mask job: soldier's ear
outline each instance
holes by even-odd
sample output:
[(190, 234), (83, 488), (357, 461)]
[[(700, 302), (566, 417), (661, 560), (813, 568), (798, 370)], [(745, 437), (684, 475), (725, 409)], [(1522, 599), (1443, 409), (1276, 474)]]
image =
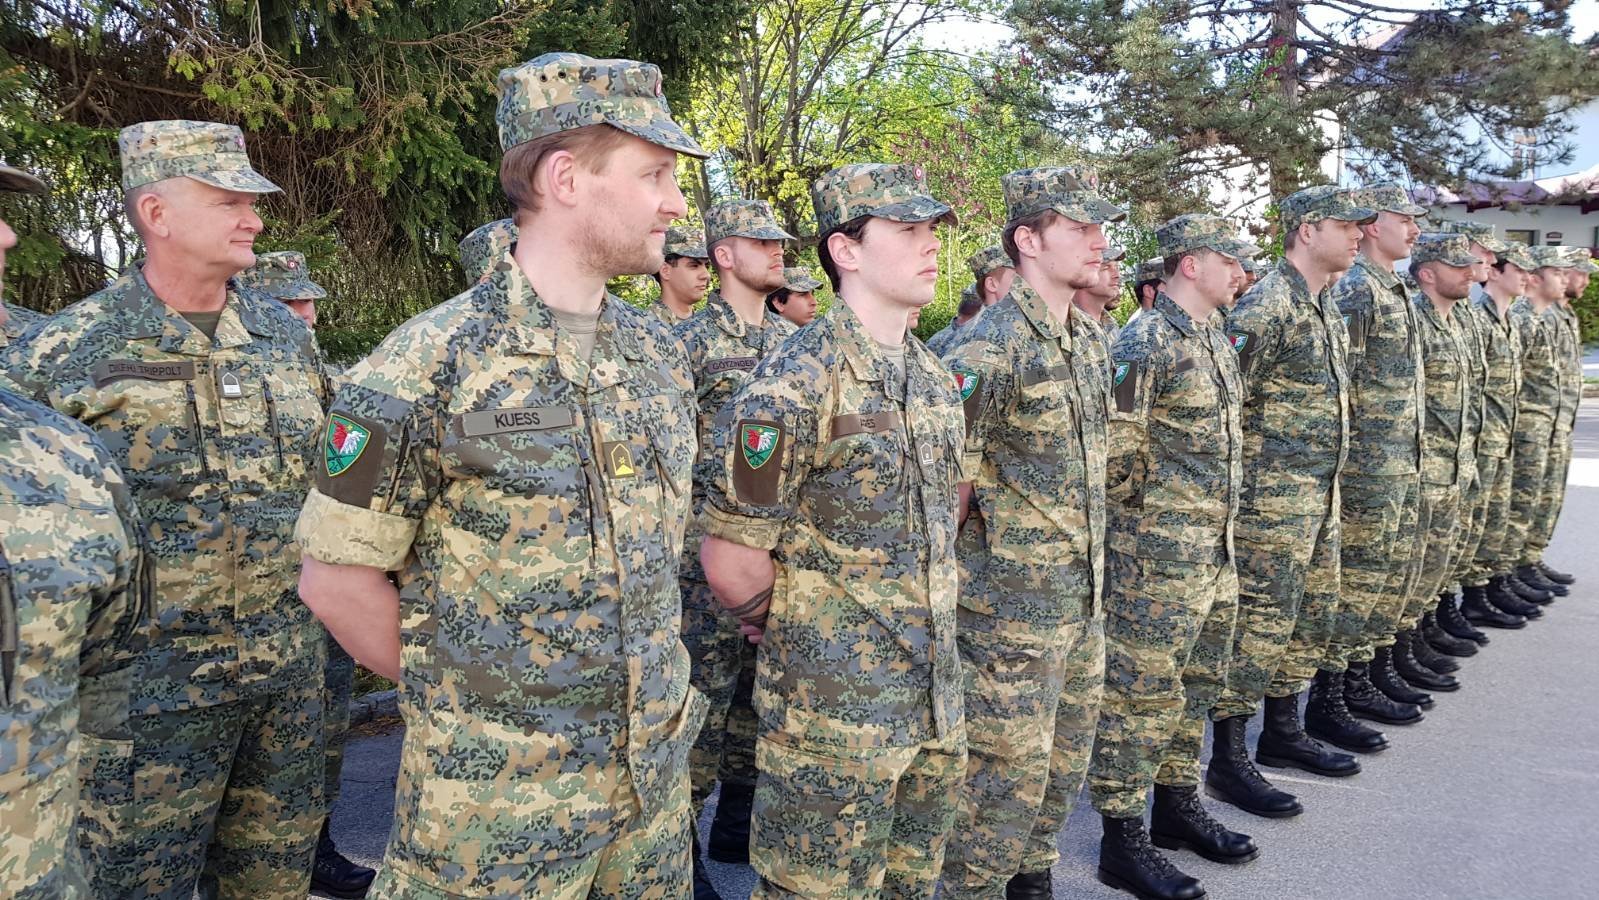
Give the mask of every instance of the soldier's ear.
[(565, 148), (549, 152), (539, 163), (534, 178), (543, 180), (543, 189), (540, 199), (570, 207), (577, 205), (578, 181), (582, 169), (573, 153)]
[(857, 271), (861, 268), (860, 255), (861, 243), (848, 237), (840, 231), (835, 230), (828, 236), (827, 247), (835, 268), (842, 271)]

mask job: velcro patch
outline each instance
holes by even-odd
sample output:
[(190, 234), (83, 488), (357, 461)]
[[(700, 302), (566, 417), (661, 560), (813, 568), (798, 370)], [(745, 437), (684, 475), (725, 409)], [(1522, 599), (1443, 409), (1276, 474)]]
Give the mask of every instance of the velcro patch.
[(897, 412), (884, 412), (841, 415), (833, 418), (831, 426), (832, 439), (837, 439), (857, 434), (868, 433), (882, 433), (900, 430), (902, 423), (902, 415)]
[(749, 371), (754, 369), (758, 363), (758, 357), (752, 356), (745, 357), (730, 357), (710, 360), (705, 363), (705, 372), (710, 375), (732, 370)]
[(1351, 349), (1361, 351), (1365, 349), (1367, 340), (1370, 316), (1369, 312), (1364, 311), (1343, 317)]
[(732, 480), (735, 493), (739, 502), (756, 506), (773, 506), (779, 504), (778, 488), (782, 472), (782, 456), (785, 431), (780, 423), (765, 421), (742, 421), (737, 424), (736, 440), (738, 445), (734, 449)]
[(96, 388), (121, 380), (130, 379), (161, 381), (192, 381), (195, 377), (195, 364), (190, 361), (152, 361), (111, 359), (98, 361), (92, 368), (91, 373)]
[(344, 412), (330, 414), (325, 423), (322, 447), (323, 465), (317, 468), (317, 487), (325, 495), (351, 505), (365, 508), (369, 506), (381, 470), (388, 433), (386, 427), (375, 421)]
[(464, 413), (455, 418), (455, 429), (461, 437), (479, 437), (511, 432), (544, 430), (570, 427), (574, 421), (574, 415), (570, 407), (508, 407)]
[(962, 402), (967, 434), (971, 433), (981, 408), (981, 376), (974, 372), (962, 369), (954, 369), (953, 373)]

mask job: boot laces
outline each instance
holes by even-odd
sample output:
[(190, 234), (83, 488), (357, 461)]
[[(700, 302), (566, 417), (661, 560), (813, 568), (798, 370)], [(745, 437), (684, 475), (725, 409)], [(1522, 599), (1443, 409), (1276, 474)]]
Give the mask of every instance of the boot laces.
[(1219, 836), (1225, 833), (1227, 829), (1211, 816), (1200, 801), (1196, 792), (1184, 794), (1182, 798), (1176, 805), (1176, 809), (1183, 818), (1191, 825), (1212, 836)]
[(1152, 843), (1147, 832), (1141, 826), (1135, 829), (1129, 829), (1128, 839), (1130, 855), (1144, 868), (1149, 869), (1163, 879), (1173, 879), (1180, 875), (1179, 871)]

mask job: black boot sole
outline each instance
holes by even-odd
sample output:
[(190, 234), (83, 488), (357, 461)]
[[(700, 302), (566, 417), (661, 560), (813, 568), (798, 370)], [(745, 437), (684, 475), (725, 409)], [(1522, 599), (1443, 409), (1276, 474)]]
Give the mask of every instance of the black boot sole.
[(1457, 658), (1467, 658), (1475, 656), (1478, 652), (1478, 648), (1476, 644), (1466, 639), (1458, 639), (1461, 643), (1457, 645), (1443, 645), (1429, 641), (1429, 645), (1438, 653)]
[(1212, 862), (1228, 865), (1239, 865), (1252, 861), (1258, 857), (1260, 852), (1258, 847), (1249, 853), (1240, 855), (1230, 855), (1213, 851), (1175, 835), (1169, 835), (1152, 831), (1150, 835), (1152, 843), (1161, 849), (1178, 851), (1186, 850)]
[(1389, 725), (1404, 726), (1419, 724), (1425, 720), (1425, 716), (1419, 714), (1413, 717), (1403, 719), (1384, 713), (1373, 710), (1359, 709), (1349, 707), (1351, 714), (1357, 718)]
[(1305, 730), (1310, 736), (1322, 742), (1330, 744), (1348, 752), (1366, 755), (1375, 755), (1388, 749), (1392, 745), (1386, 739), (1380, 744), (1369, 747), (1353, 745), (1321, 730), (1312, 731), (1308, 725)]
[(1255, 760), (1257, 764), (1277, 768), (1292, 768), (1326, 777), (1335, 778), (1351, 777), (1360, 773), (1362, 769), (1357, 762), (1353, 768), (1334, 770), (1321, 767), (1293, 758), (1264, 754), (1257, 749)]
[(1242, 804), (1224, 792), (1206, 783), (1203, 788), (1206, 795), (1220, 802), (1225, 803), (1249, 814), (1265, 818), (1278, 819), (1291, 818), (1301, 815), (1304, 811), (1303, 806), (1296, 803), (1296, 806), (1285, 810), (1270, 810), (1252, 807)]
[[(1101, 883), (1113, 888), (1129, 893), (1143, 900), (1165, 900), (1161, 895), (1140, 890), (1132, 882), (1102, 868), (1096, 868), (1096, 879)], [(1193, 900), (1199, 900), (1207, 896), (1201, 887), (1201, 893), (1194, 895)]]
[(1405, 677), (1401, 672), (1401, 677), (1418, 688), (1431, 692), (1451, 693), (1459, 690), (1461, 686), (1458, 681), (1452, 684), (1446, 685), (1443, 683), (1429, 683)]
[(1504, 630), (1518, 630), (1526, 627), (1527, 623), (1525, 618), (1511, 623), (1506, 623), (1498, 622), (1478, 617), (1468, 617), (1468, 621), (1471, 621), (1474, 626), (1493, 628)]
[(1447, 656), (1442, 656), (1439, 660), (1441, 667), (1425, 661), (1418, 660), (1421, 665), (1441, 675), (1447, 674), (1451, 674), (1460, 670), (1460, 664)]

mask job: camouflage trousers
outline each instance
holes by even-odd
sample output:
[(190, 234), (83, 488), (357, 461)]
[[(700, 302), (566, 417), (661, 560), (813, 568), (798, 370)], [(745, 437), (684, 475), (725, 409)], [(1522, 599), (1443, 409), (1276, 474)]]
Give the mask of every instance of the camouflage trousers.
[(1494, 484), (1499, 476), (1503, 460), (1479, 454), (1476, 463), (1477, 476), (1462, 496), (1460, 516), (1461, 530), (1456, 546), (1452, 570), (1445, 587), (1457, 582), (1464, 586), (1468, 583), (1475, 566), (1475, 560), (1480, 547), (1484, 540)]
[(1103, 814), (1119, 818), (1143, 817), (1151, 782), (1177, 786), (1197, 785), (1207, 717), (1224, 687), (1233, 642), (1238, 604), (1238, 583), (1232, 563), (1216, 565), (1145, 559), (1110, 553), (1106, 569), (1106, 684), (1088, 782), (1094, 807)]
[(260, 697), (216, 706), (132, 716), (128, 724), (130, 742), (102, 741), (89, 768), (80, 817), (79, 840), (97, 897), (191, 899), (198, 888), (201, 897), (304, 899), (319, 830), (326, 812), (322, 796), (325, 758), (321, 686), (316, 678), (300, 678)]
[(1523, 414), (1518, 418), (1513, 447), (1513, 469), (1509, 520), (1500, 554), (1514, 566), (1538, 562), (1538, 557), (1529, 553), (1533, 533), (1542, 501), (1554, 429), (1547, 417), (1537, 417)]
[(765, 736), (757, 741), (758, 778), (752, 818), (751, 861), (761, 879), (752, 898), (826, 898), (933, 897), (943, 860), (945, 847), (956, 814), (958, 789), (966, 770), (966, 734), (961, 731), (917, 746), (856, 749), (796, 746)]
[[(660, 809), (642, 816), (630, 771), (623, 765), (595, 779), (615, 786), (608, 803), (623, 823), (618, 834), (594, 852), (577, 855), (554, 852), (532, 864), (505, 864), (473, 881), (469, 894), (439, 886), (437, 874), (412, 858), (393, 854), (392, 847), (367, 896), (373, 900), (457, 900), (465, 896), (489, 898), (538, 898), (542, 900), (584, 900), (591, 897), (618, 900), (689, 900), (692, 890), (688, 781), (685, 773)], [(516, 811), (514, 807), (503, 814), (507, 829), (515, 828)], [(535, 878), (524, 878), (529, 869), (538, 872)], [(394, 834), (399, 834), (401, 824), (397, 819)]]
[(1336, 617), (1340, 590), (1340, 559), (1339, 492), (1334, 489), (1326, 513), (1312, 516), (1291, 516), (1248, 509), (1240, 510), (1234, 529), (1240, 595), (1238, 620), (1226, 688), (1213, 713), (1214, 719), (1253, 715), (1264, 696), (1289, 697), (1304, 691), (1324, 657)]
[(1105, 682), (1105, 626), (1102, 616), (1090, 621), (1077, 642), (1066, 649), (1064, 682), (1058, 699), (1050, 752), (1049, 779), (1026, 845), (1019, 872), (1047, 872), (1059, 858), (1058, 841), (1060, 832), (1069, 818), (1082, 788), (1090, 762)]
[(1404, 603), (1407, 581), (1404, 564), (1396, 568), (1394, 548), (1407, 543), (1405, 527), (1414, 528), (1420, 488), (1418, 475), (1395, 477), (1346, 477), (1341, 480), (1341, 593), (1329, 648), (1321, 667), (1331, 672), (1345, 671), (1349, 664), (1371, 661), (1376, 651), (1367, 626), (1383, 604), (1393, 607)]
[(1564, 501), (1566, 485), (1573, 453), (1573, 436), (1571, 427), (1562, 422), (1555, 428), (1553, 440), (1550, 446), (1542, 490), (1539, 499), (1538, 510), (1531, 527), (1522, 562), (1528, 564), (1539, 562), (1552, 538)]
[(705, 696), (709, 704), (705, 721), (690, 753), (689, 762), (694, 819), (696, 823), (718, 780), (726, 784), (754, 786), (757, 773), (755, 762), (756, 717), (751, 703), (757, 650), (739, 631), (737, 622), (725, 614), (708, 586), (685, 581), (680, 583), (683, 606), (681, 638), (691, 659), (691, 684)]
[(324, 716), (326, 757), (324, 794), (325, 804), (330, 813), (338, 800), (346, 736), (349, 726), (351, 697), (353, 690), (354, 660), (330, 634), (326, 643), (326, 663), (324, 673)]
[(1514, 566), (1514, 560), (1507, 558), (1503, 550), (1509, 525), (1512, 480), (1514, 468), (1514, 457), (1509, 455), (1499, 458), (1486, 457), (1479, 459), (1479, 471), (1483, 484), (1482, 492), (1483, 522), (1481, 537), (1462, 578), (1463, 585), (1474, 587), (1486, 585), (1491, 577), (1509, 571)]
[(1409, 485), (1407, 496), (1414, 498), (1403, 510), (1401, 522), (1392, 551), (1392, 570), (1387, 587), (1365, 623), (1363, 642), (1373, 650), (1394, 646), (1399, 625), (1411, 598), (1417, 590), (1426, 548), (1425, 527), (1423, 516), (1420, 479), (1418, 475)]
[[(1092, 619), (1062, 623), (1052, 627), (1006, 622), (961, 607), (957, 635), (964, 676), (964, 697), (969, 753), (956, 823), (943, 866), (943, 897), (996, 897), (1019, 868), (1049, 780), (1054, 727), (1067, 674), (1068, 650), (1080, 645)], [(1062, 607), (1092, 610), (1092, 595), (1066, 599)]]
[(1453, 485), (1437, 485), (1423, 482), (1422, 489), (1421, 530), (1425, 541), (1421, 569), (1415, 590), (1407, 602), (1405, 611), (1398, 624), (1398, 631), (1409, 631), (1418, 627), (1424, 614), (1432, 609), (1440, 592), (1452, 576), (1458, 535), (1462, 525), (1460, 514), (1465, 482)]

